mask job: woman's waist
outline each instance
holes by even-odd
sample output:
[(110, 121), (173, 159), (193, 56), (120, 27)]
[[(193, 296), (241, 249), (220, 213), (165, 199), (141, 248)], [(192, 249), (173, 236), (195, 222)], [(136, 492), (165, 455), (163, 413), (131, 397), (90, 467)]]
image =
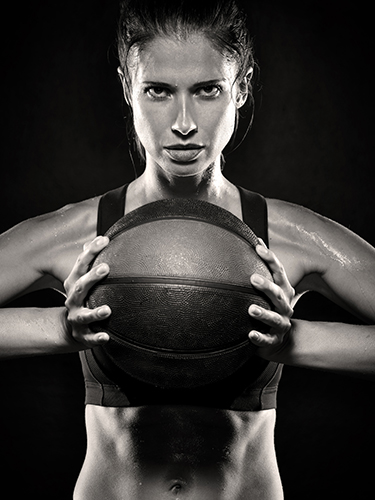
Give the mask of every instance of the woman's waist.
[[(265, 494), (269, 489), (273, 493), (259, 498), (278, 498), (273, 492), (280, 490), (279, 480), (273, 443), (275, 411), (245, 412), (196, 407), (163, 407), (155, 406), (132, 408), (111, 408), (88, 405), (86, 411), (88, 446), (82, 477), (98, 483), (98, 488), (104, 484), (113, 491), (129, 491), (129, 498), (136, 499), (138, 492), (147, 491), (150, 496), (138, 498), (167, 498), (161, 492), (181, 491), (181, 498), (230, 499), (250, 498), (247, 493), (261, 491)], [(110, 476), (111, 484), (106, 482)]]
[(265, 445), (273, 444), (275, 417), (275, 410), (268, 410), (249, 412), (189, 406), (152, 406), (117, 408), (86, 405), (86, 423), (89, 447), (100, 449), (102, 454), (104, 449), (111, 450), (111, 454), (123, 459), (131, 458), (133, 461), (150, 462), (154, 463), (157, 456), (159, 462), (172, 463), (189, 462), (212, 463), (213, 460), (222, 462), (233, 461), (239, 456), (251, 454), (252, 458), (265, 449)]

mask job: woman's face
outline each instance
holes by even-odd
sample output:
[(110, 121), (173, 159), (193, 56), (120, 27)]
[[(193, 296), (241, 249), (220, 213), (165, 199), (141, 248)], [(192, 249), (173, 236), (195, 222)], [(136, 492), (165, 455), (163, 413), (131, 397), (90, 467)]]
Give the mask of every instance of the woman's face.
[(238, 97), (238, 85), (234, 84), (237, 68), (236, 63), (227, 59), (214, 48), (204, 35), (192, 35), (186, 41), (167, 37), (157, 37), (139, 53), (132, 74), (132, 102), (135, 130), (146, 151), (146, 168), (153, 166), (161, 168), (164, 173), (174, 176), (192, 176), (203, 172), (214, 163), (220, 166), (220, 154), (230, 139), (234, 129), (236, 108), (243, 104)]

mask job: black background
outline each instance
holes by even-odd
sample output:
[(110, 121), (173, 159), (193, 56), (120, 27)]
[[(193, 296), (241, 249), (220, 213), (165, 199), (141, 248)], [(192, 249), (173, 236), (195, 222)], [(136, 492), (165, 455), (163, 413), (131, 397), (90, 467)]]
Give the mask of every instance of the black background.
[[(345, 225), (373, 244), (375, 240), (373, 190), (374, 138), (374, 72), (372, 10), (369, 2), (311, 0), (303, 2), (254, 1), (246, 3), (261, 77), (255, 91), (256, 111), (254, 125), (242, 146), (228, 157), (225, 172), (230, 180), (270, 197), (277, 197), (306, 206)], [(101, 193), (133, 179), (134, 174), (127, 147), (121, 89), (117, 78), (113, 44), (117, 17), (117, 2), (110, 0), (68, 0), (60, 3), (42, 1), (30, 2), (20, 1), (2, 9), (2, 122), (0, 224), (2, 231), (25, 219)], [(367, 498), (373, 490), (373, 449), (375, 442), (373, 400), (375, 383), (355, 378), (286, 367), (279, 391), (276, 436), (277, 453), (287, 500), (298, 499)], [(1, 474), (3, 487), (14, 498), (69, 499), (85, 453), (83, 384), (77, 355), (65, 355), (0, 362), (1, 406)], [(295, 315), (312, 319), (358, 322), (353, 317), (314, 294), (302, 298)], [(64, 299), (54, 292), (40, 292), (12, 305), (60, 305)]]

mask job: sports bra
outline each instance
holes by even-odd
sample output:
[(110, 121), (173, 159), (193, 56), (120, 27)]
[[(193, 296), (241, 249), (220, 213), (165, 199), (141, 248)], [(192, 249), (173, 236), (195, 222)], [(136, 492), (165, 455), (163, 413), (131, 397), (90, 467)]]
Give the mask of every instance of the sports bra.
[[(282, 365), (264, 360), (256, 356), (250, 359), (234, 373), (223, 380), (196, 388), (180, 389), (164, 389), (138, 380), (127, 374), (114, 365), (101, 347), (79, 352), (84, 378), (86, 391), (85, 404), (89, 404), (110, 407), (130, 407), (150, 405), (181, 405), (209, 407), (242, 411), (255, 411), (276, 408), (276, 399), (278, 386), (282, 370)], [(264, 197), (238, 186), (240, 193), (243, 219), (251, 228), (255, 234), (268, 244), (268, 230), (267, 207)], [(103, 195), (99, 201), (97, 235), (103, 235), (124, 213), (127, 184)]]

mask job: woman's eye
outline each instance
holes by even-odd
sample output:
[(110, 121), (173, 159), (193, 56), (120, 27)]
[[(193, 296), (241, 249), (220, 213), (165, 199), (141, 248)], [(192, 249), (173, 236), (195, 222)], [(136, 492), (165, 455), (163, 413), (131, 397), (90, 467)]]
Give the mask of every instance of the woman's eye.
[(198, 89), (198, 93), (200, 96), (207, 97), (217, 97), (221, 92), (221, 88), (217, 85), (209, 85)]
[(150, 87), (146, 89), (146, 93), (152, 98), (157, 99), (161, 99), (165, 98), (169, 96), (169, 93), (167, 89), (160, 87)]

